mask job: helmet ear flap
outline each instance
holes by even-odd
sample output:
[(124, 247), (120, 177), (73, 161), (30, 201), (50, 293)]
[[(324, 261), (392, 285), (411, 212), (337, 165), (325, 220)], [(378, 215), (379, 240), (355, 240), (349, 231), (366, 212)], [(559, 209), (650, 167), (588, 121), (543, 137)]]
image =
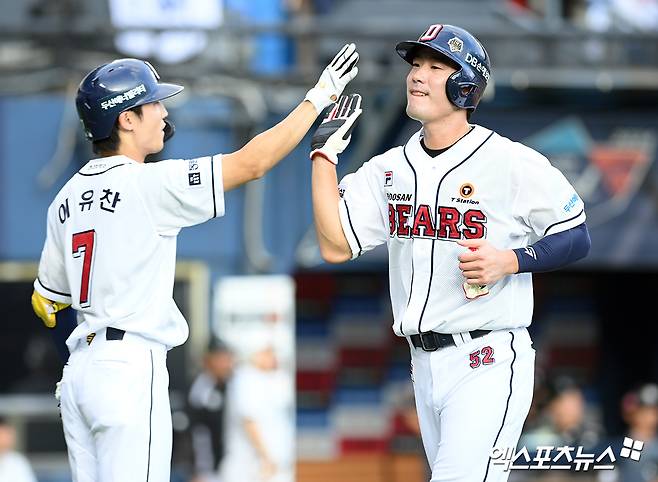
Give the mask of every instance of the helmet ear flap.
[(466, 97), (472, 93), (473, 93), (473, 91), (477, 89), (477, 86), (473, 85), (462, 85), (460, 89), (460, 92), (462, 96)]
[(449, 100), (454, 105), (459, 108), (464, 109), (474, 110), (479, 96), (478, 94), (479, 86), (465, 77), (464, 72), (460, 69), (448, 77), (446, 84), (446, 93)]
[(450, 75), (447, 80), (445, 88), (448, 99), (452, 104), (459, 108), (463, 108), (467, 97), (462, 91), (462, 86), (460, 86), (461, 71), (457, 69), (457, 71)]

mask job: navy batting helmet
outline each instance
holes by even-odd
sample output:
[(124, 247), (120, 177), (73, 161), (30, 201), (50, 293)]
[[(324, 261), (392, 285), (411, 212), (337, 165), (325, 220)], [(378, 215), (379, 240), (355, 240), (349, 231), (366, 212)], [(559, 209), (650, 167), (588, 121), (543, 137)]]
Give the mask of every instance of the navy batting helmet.
[(138, 106), (153, 102), (159, 101), (172, 96), (183, 90), (183, 86), (159, 82), (160, 78), (155, 69), (148, 62), (130, 58), (124, 58), (99, 66), (86, 75), (79, 86), (76, 101), (76, 106), (85, 131), (86, 137), (93, 141), (101, 140), (109, 137), (120, 113)]
[(415, 41), (404, 41), (397, 44), (396, 52), (411, 65), (419, 47), (427, 47), (447, 58), (457, 66), (458, 70), (449, 77), (446, 84), (446, 91), (448, 99), (457, 107), (471, 110), (475, 110), (491, 76), (489, 56), (483, 46), (474, 36), (464, 29), (450, 25), (433, 24)]

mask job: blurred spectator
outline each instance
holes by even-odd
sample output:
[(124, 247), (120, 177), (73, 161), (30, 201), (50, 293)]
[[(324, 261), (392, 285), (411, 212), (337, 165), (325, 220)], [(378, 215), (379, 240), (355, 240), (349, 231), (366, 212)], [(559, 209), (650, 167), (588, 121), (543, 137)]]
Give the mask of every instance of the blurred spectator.
[(233, 370), (234, 362), (233, 353), (223, 341), (213, 337), (203, 358), (203, 369), (194, 380), (188, 393), (185, 408), (186, 434), (178, 442), (176, 464), (190, 474), (192, 482), (216, 482), (219, 465), (224, 455), (224, 423), (226, 408), (226, 387)]
[(238, 367), (229, 383), (227, 392), (226, 451), (220, 472), (220, 481), (225, 482), (292, 482), (294, 478), (294, 393), (290, 375), (279, 368), (277, 357), (268, 335), (252, 333), (244, 336), (240, 348), (245, 362)]
[(0, 481), (7, 482), (37, 482), (37, 481), (29, 462), (25, 456), (15, 450), (16, 435), (14, 427), (4, 418), (0, 416)]
[(549, 381), (547, 388), (548, 399), (545, 407), (539, 415), (537, 426), (523, 434), (519, 442), (519, 447), (525, 446), (530, 453), (535, 452), (538, 446), (548, 446), (559, 447), (563, 446), (580, 447), (590, 450), (598, 444), (601, 432), (596, 421), (587, 417), (585, 398), (581, 389), (571, 377), (565, 376), (558, 376)]
[(112, 23), (115, 28), (124, 30), (116, 34), (115, 43), (119, 51), (133, 57), (146, 58), (155, 58), (160, 63), (175, 63), (184, 62), (196, 56), (206, 48), (208, 41), (205, 30), (220, 28), (223, 18), (223, 0), (144, 0), (137, 2), (130, 0), (109, 0), (109, 4)]
[(658, 482), (658, 439), (657, 435), (658, 423), (658, 385), (652, 383), (643, 385), (639, 389), (632, 391), (625, 395), (622, 401), (622, 417), (628, 426), (627, 437), (635, 441), (643, 441), (644, 445), (641, 451), (639, 460), (619, 457), (614, 471), (600, 477), (601, 482)]
[(590, 0), (587, 9), (585, 16), (585, 23), (588, 28), (597, 31), (618, 30), (627, 31), (654, 32), (658, 31), (658, 0)]
[(563, 21), (572, 22), (576, 22), (579, 18), (583, 16), (583, 11), (586, 7), (587, 0), (509, 0), (509, 4), (513, 7), (513, 11), (521, 11), (519, 12), (529, 11), (539, 15), (547, 24), (560, 25)]

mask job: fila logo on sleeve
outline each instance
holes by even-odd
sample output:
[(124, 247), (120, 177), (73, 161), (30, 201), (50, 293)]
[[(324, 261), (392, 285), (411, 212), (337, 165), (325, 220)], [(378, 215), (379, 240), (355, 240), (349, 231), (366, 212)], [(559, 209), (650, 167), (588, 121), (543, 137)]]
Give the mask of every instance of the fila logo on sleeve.
[(384, 176), (384, 187), (392, 187), (393, 185), (393, 171), (385, 171)]

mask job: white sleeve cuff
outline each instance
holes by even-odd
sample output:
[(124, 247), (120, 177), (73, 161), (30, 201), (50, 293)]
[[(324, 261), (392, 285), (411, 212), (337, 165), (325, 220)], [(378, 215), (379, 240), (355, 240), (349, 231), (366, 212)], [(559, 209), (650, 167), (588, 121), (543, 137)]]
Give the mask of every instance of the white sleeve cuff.
[(222, 217), (225, 213), (225, 207), (223, 183), (222, 172), (222, 155), (213, 155), (211, 158), (211, 170), (213, 205), (213, 217)]
[(33, 286), (36, 291), (43, 296), (51, 301), (69, 304), (73, 303), (72, 302), (72, 298), (70, 294), (61, 292), (47, 287), (37, 278), (34, 282)]
[(586, 218), (584, 208), (575, 216), (565, 220), (554, 223), (547, 227), (543, 235), (545, 236), (562, 232), (577, 226), (585, 222)]

